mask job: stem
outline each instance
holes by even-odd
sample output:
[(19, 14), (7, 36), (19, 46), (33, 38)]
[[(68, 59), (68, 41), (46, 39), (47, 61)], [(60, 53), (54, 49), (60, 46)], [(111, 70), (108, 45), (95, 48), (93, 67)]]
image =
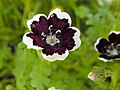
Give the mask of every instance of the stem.
[[(120, 18), (120, 12), (119, 7), (117, 11), (116, 9), (117, 13), (118, 12), (117, 20), (116, 18), (116, 24), (115, 22), (114, 26), (112, 30), (115, 30), (117, 28)], [(118, 8), (119, 6), (120, 2), (118, 1)]]
[(119, 77), (119, 67), (118, 69), (119, 66), (117, 62), (111, 64), (113, 64), (112, 69), (113, 72), (114, 70), (114, 73), (111, 78), (112, 78), (111, 85), (112, 90), (115, 90), (115, 87), (117, 83), (118, 78), (116, 77)]
[(56, 5), (56, 4), (55, 0), (51, 0), (52, 7), (53, 9)]
[(29, 11), (30, 13), (30, 6), (31, 4), (30, 0), (23, 1), (26, 3), (24, 3), (25, 5), (23, 16), (22, 15), (20, 26), (20, 30), (22, 30), (23, 26), (22, 28), (23, 24), (23, 23), (28, 13)]
[(76, 27), (80, 27), (80, 22), (79, 17), (76, 16)]
[(42, 50), (37, 50), (37, 54), (42, 62), (43, 60), (44, 62), (44, 59), (42, 55), (41, 54)]

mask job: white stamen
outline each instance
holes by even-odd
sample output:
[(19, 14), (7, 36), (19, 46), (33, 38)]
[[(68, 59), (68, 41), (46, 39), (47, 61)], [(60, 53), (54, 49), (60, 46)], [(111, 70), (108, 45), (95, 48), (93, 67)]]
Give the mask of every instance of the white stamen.
[(107, 52), (109, 56), (109, 54), (115, 56), (119, 54), (117, 49), (112, 42), (111, 45), (108, 49)]
[(45, 33), (43, 31), (41, 35), (45, 37), (46, 37)]
[(58, 43), (60, 42), (59, 39), (56, 38), (56, 35), (52, 35), (51, 31), (49, 36), (47, 36), (46, 40), (47, 44), (51, 45), (52, 46), (53, 46)]
[(59, 31), (58, 29), (56, 32), (57, 35), (58, 32), (61, 33), (60, 29)]
[(50, 25), (48, 29), (51, 30), (51, 29), (53, 26), (54, 25)]
[(107, 50), (108, 54), (109, 52), (111, 56), (112, 54), (113, 56), (118, 55), (118, 51), (115, 49), (111, 50)]

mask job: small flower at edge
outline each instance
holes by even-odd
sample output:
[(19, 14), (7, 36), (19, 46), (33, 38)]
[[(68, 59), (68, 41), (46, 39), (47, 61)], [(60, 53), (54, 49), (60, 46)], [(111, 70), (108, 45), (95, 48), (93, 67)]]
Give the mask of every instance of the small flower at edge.
[(111, 79), (116, 77), (114, 76), (116, 76), (114, 72), (113, 73), (110, 69), (106, 69), (99, 67), (94, 67), (92, 71), (88, 74), (88, 78), (93, 81), (97, 82), (101, 82), (102, 83), (108, 79), (108, 78)]
[(103, 75), (102, 73), (97, 73), (91, 72), (88, 74), (88, 78), (94, 81)]
[(110, 32), (108, 39), (109, 37), (109, 41), (107, 41), (107, 40), (103, 38), (99, 38), (96, 42), (95, 45), (95, 49), (101, 53), (99, 56), (99, 59), (106, 62), (109, 61), (116, 60), (120, 60), (120, 32), (119, 32), (114, 31)]
[(52, 87), (47, 90), (62, 90), (60, 89), (55, 89), (55, 87)]
[(34, 49), (38, 50), (42, 49), (42, 56), (47, 60), (53, 62), (51, 61), (61, 60), (65, 60), (68, 55), (69, 55), (69, 51), (73, 51), (79, 47), (81, 43), (80, 36), (80, 31), (76, 27), (72, 27), (71, 24), (71, 19), (68, 13), (64, 12), (61, 12), (61, 10), (57, 8), (50, 12), (50, 13), (47, 18), (47, 16), (43, 14), (38, 14), (36, 15), (31, 19), (27, 21), (27, 25), (30, 32), (25, 33), (23, 37), (23, 43), (26, 44), (28, 49)]

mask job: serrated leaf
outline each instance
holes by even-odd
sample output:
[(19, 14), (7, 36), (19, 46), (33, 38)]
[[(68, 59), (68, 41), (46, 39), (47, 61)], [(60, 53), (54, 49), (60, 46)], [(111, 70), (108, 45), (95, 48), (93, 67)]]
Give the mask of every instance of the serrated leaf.
[(53, 68), (50, 68), (50, 65), (43, 61), (42, 61), (38, 63), (36, 63), (36, 66), (35, 64), (31, 73), (30, 74), (31, 79), (32, 77), (31, 84), (31, 85), (37, 89), (38, 90), (42, 90), (44, 87), (45, 85), (47, 87), (49, 84), (50, 83), (50, 79), (48, 77), (51, 73), (51, 69)]
[(82, 5), (82, 6), (77, 7), (75, 10), (76, 16), (77, 16), (81, 18), (88, 17), (88, 16), (90, 13), (89, 7), (88, 9), (87, 7)]

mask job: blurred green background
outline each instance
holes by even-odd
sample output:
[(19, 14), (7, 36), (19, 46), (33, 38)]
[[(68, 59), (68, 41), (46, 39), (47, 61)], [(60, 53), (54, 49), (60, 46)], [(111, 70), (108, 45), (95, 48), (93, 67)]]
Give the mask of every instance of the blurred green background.
[[(120, 29), (120, 0), (110, 0), (112, 2), (108, 2), (109, 0), (0, 0), (0, 90), (47, 90), (48, 88), (53, 86), (59, 89), (63, 90), (119, 90), (120, 86), (119, 74), (120, 72), (118, 63), (116, 66), (112, 63), (105, 63), (99, 60), (98, 61), (98, 57), (99, 53), (96, 52), (94, 48), (94, 44), (97, 39), (97, 38), (102, 37), (107, 38), (110, 31), (114, 30), (119, 31)], [(50, 11), (54, 9), (55, 8), (59, 8), (63, 11), (68, 12), (72, 19), (72, 25), (75, 26), (80, 29), (81, 35), (80, 37), (82, 41), (81, 47), (77, 50), (73, 52), (70, 52), (70, 54), (66, 60), (62, 61), (58, 61), (51, 63), (47, 61), (41, 61), (39, 57), (37, 55), (35, 50), (27, 50), (25, 45), (21, 44), (23, 34), (24, 34), (27, 29), (26, 21), (36, 14), (39, 13), (43, 13), (47, 15), (48, 15)], [(94, 66), (105, 68), (108, 67), (115, 73), (117, 78), (114, 82), (114, 89), (113, 88), (109, 88), (109, 85), (101, 86), (97, 88), (95, 88), (96, 86), (95, 82), (92, 81), (87, 78), (88, 73), (91, 71)], [(119, 61), (116, 62), (120, 63)]]

